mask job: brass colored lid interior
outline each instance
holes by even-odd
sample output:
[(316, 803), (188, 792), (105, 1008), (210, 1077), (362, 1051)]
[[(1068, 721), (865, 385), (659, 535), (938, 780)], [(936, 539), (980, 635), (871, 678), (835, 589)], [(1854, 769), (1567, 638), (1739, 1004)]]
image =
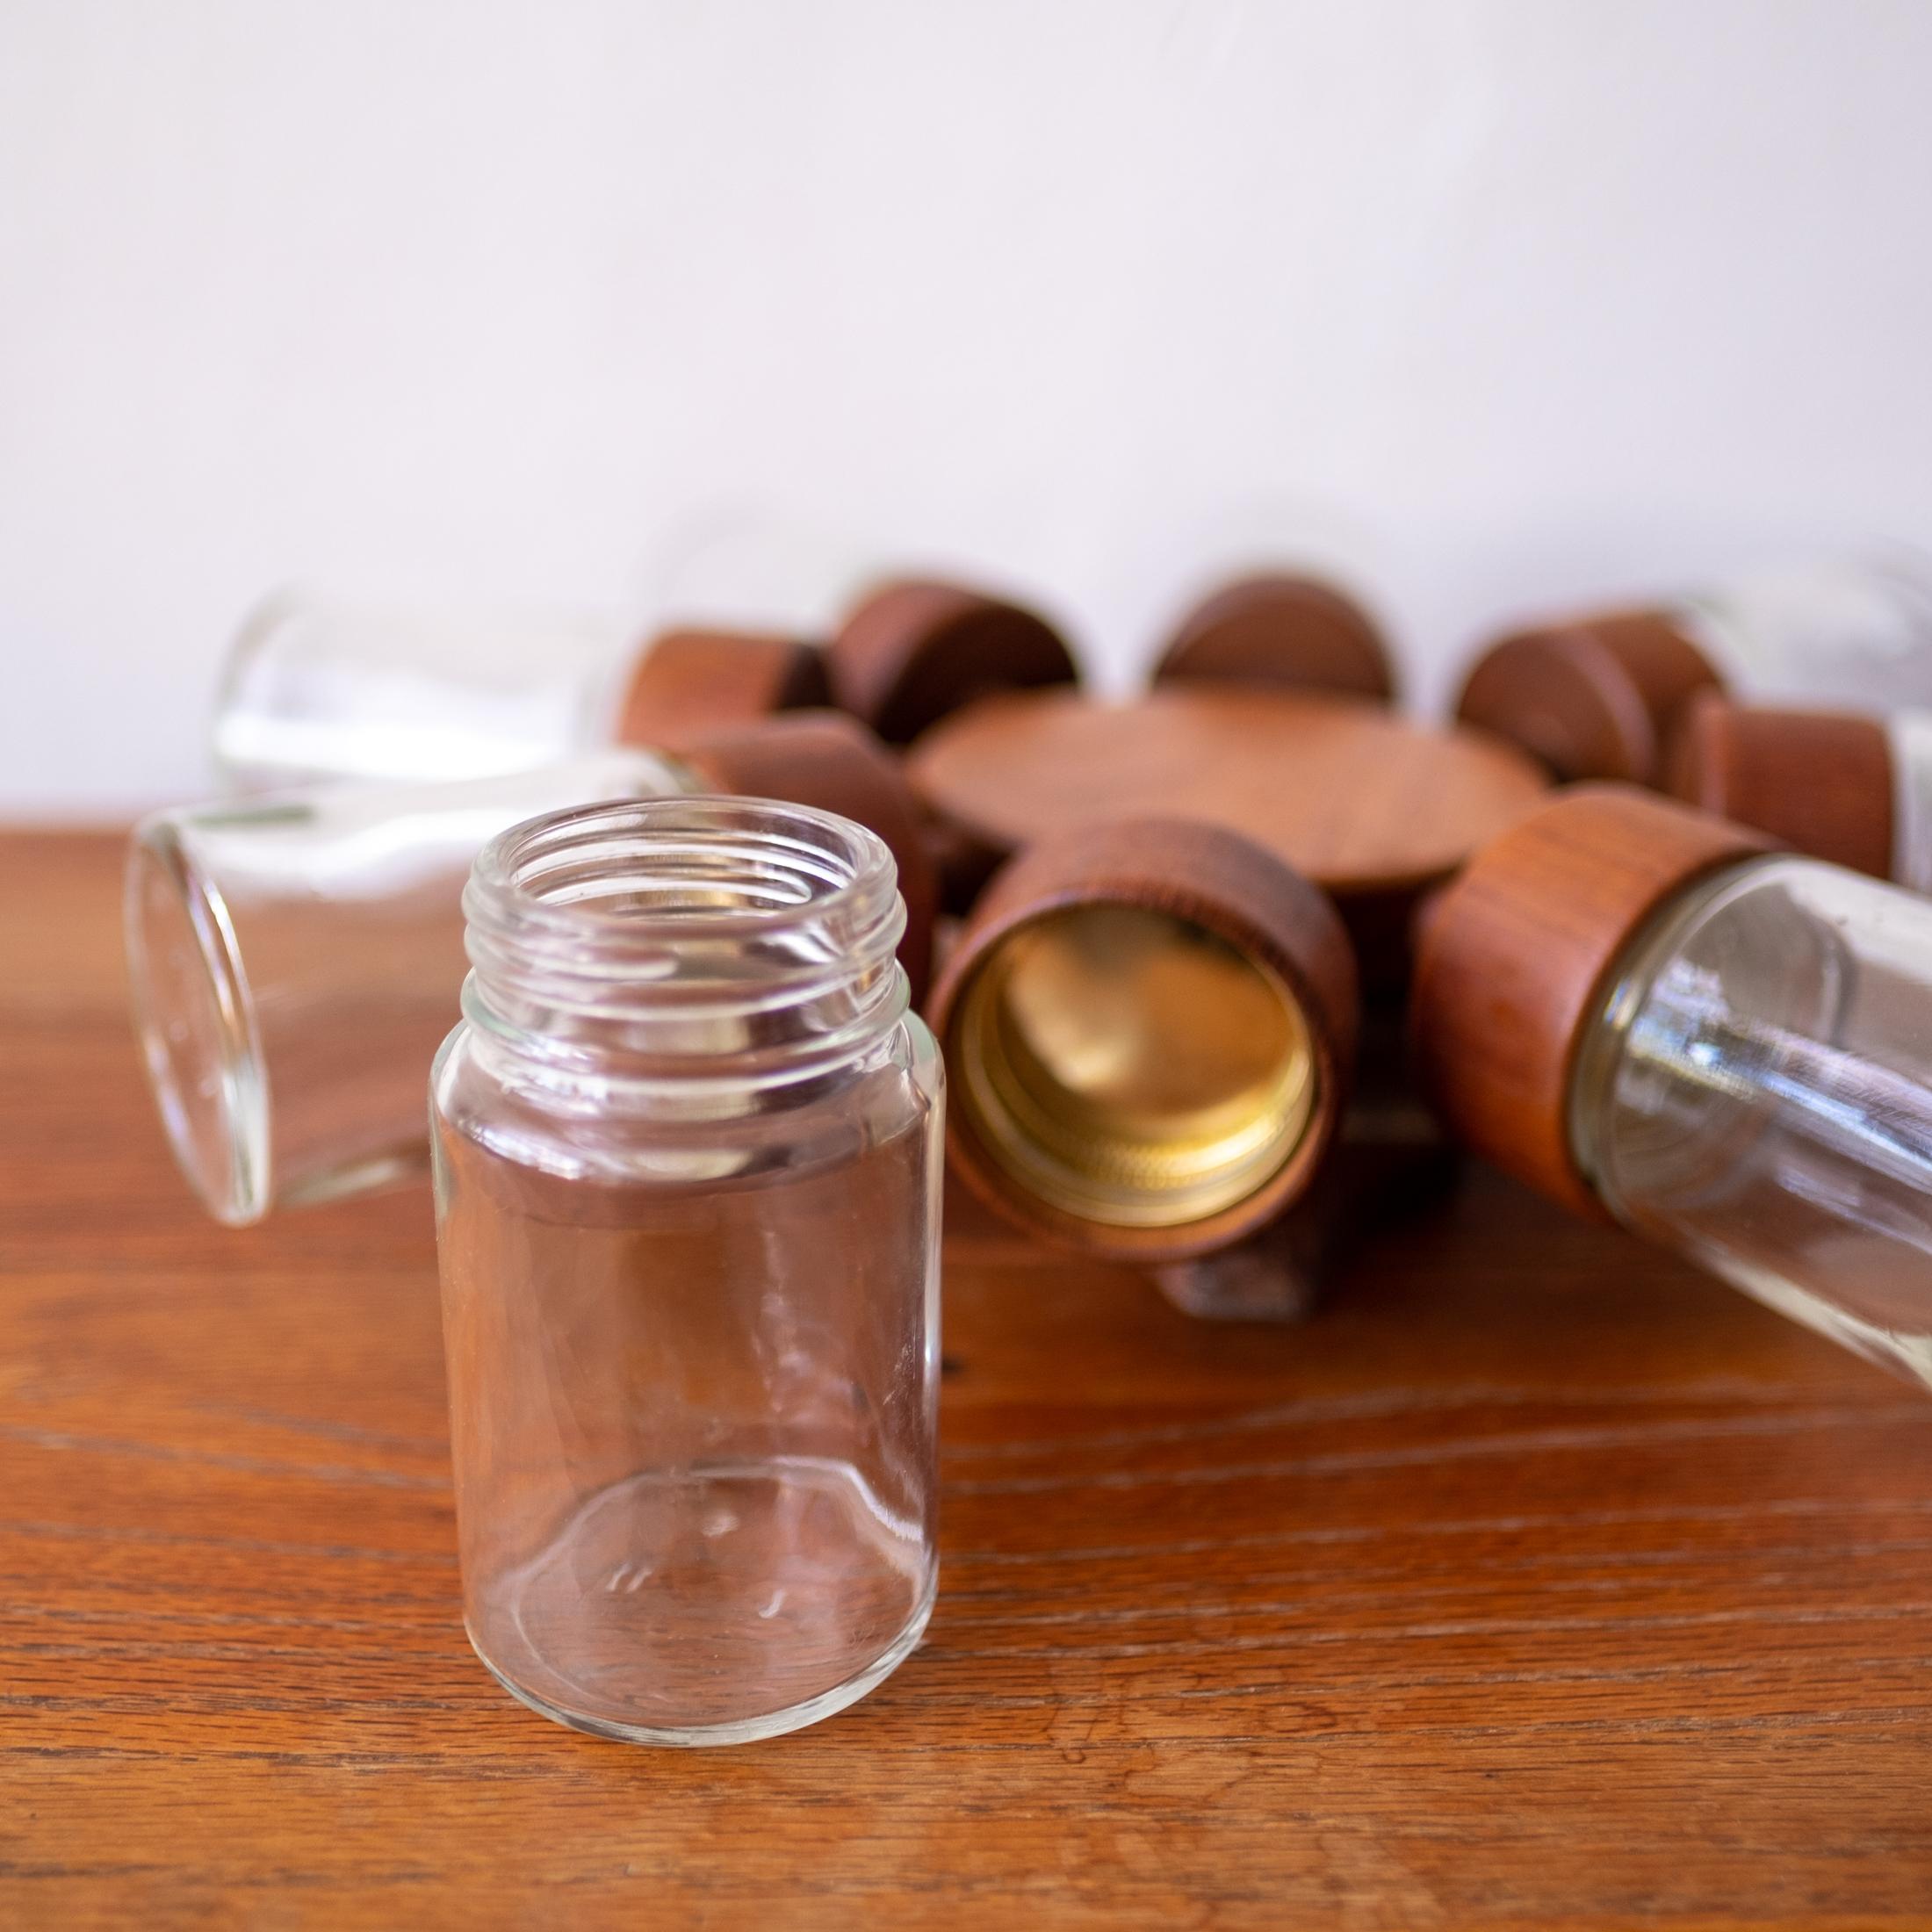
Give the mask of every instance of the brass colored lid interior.
[(1072, 1215), (1121, 1227), (1165, 1228), (1204, 1219), (1254, 1193), (1295, 1153), (1316, 1112), (1318, 1076), (1308, 1016), (1274, 970), (1205, 927), (1169, 912), (1128, 904), (1096, 902), (1050, 910), (1016, 926), (991, 950), (958, 1002), (948, 1046), (960, 1106), (989, 1157), (1037, 1197)]

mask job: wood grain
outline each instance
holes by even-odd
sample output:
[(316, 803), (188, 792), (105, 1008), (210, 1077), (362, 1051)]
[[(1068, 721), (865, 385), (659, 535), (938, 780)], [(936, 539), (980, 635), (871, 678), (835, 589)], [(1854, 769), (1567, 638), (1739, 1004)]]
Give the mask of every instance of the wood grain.
[[(1316, 1185), (1344, 1114), (1354, 1072), (1359, 1019), (1359, 975), (1350, 942), (1330, 899), (1258, 844), (1211, 825), (1163, 819), (1133, 819), (1094, 826), (1034, 846), (998, 874), (962, 926), (926, 1012), (952, 1075), (947, 1123), (948, 1147), (955, 1172), (986, 1204), (1023, 1228), (1087, 1254), (1150, 1265), (1209, 1254), (1255, 1232)], [(1313, 1116), (1280, 1167), (1243, 1199), (1199, 1220), (1150, 1227), (1110, 1225), (1055, 1206), (1012, 1178), (987, 1149), (964, 1095), (971, 1086), (961, 1071), (959, 1017), (967, 989), (1014, 934), (1049, 912), (1095, 905), (1131, 906), (1162, 912), (1206, 929), (1262, 966), (1289, 991), (1308, 1030), (1316, 1095)]]
[(824, 706), (832, 701), (827, 667), (819, 648), (810, 641), (775, 635), (689, 629), (667, 631), (646, 644), (638, 659), (618, 710), (615, 742), (653, 748), (681, 749), (696, 736), (791, 710)]
[(1604, 1215), (1571, 1143), (1569, 1102), (1580, 1053), (1610, 993), (1617, 968), (1652, 919), (1696, 880), (1770, 849), (1759, 834), (1626, 784), (1568, 787), (1483, 850), (1431, 906), (1423, 922), (1409, 1011), (1417, 1071), (1440, 1116), (1460, 1141), (1542, 1193), (1586, 1216)]
[(1200, 818), (1254, 837), (1332, 894), (1347, 897), (1417, 889), (1439, 880), (1537, 803), (1546, 782), (1523, 753), (1482, 737), (1406, 722), (1378, 706), (1329, 695), (1177, 683), (1125, 703), (1105, 703), (1072, 690), (1024, 692), (986, 698), (935, 725), (909, 754), (913, 787), (934, 812), (1007, 854), (1041, 838), (1125, 817), (1159, 816)]
[(1077, 682), (1079, 672), (1066, 642), (1045, 620), (1029, 609), (955, 584), (923, 579), (891, 580), (876, 587), (850, 611), (825, 649), (835, 701), (893, 745), (907, 744), (937, 720), (985, 693)]
[(1324, 580), (1294, 574), (1270, 573), (1240, 578), (1207, 596), (1183, 617), (1150, 674), (1150, 683), (1197, 681), (1325, 691), (1387, 703), (1395, 696), (1396, 682), (1386, 640), (1366, 612), (1352, 598)]
[(1128, 1271), (1047, 1257), (962, 1212), (948, 1241), (943, 1590), (928, 1642), (875, 1697), (815, 1732), (727, 1753), (657, 1754), (600, 1744), (544, 1724), (496, 1691), (466, 1649), (458, 1617), (429, 1212), (420, 1193), (311, 1211), (235, 1235), (200, 1221), (165, 1162), (121, 1016), (112, 841), (38, 836), (4, 842), (0, 967), (0, 1922), (12, 1927), (788, 1926), (1905, 1927), (1931, 1921), (1932, 1409), (1901, 1386), (1687, 1269), (1475, 1174), (1438, 1217), (1371, 1246), (1333, 1304), (1293, 1330), (1190, 1323)]
[(1667, 789), (1699, 808), (1757, 829), (1794, 850), (1882, 878), (1892, 877), (1899, 843), (1895, 821), (1896, 782), (1890, 734), (1880, 718), (1846, 713), (1739, 705), (1713, 691), (1694, 697), (1680, 721), (1666, 766)]
[(1500, 736), (1539, 759), (1560, 781), (1605, 780), (1660, 785), (1672, 732), (1683, 708), (1698, 691), (1721, 688), (1719, 674), (1669, 612), (1640, 610), (1590, 616), (1525, 630), (1496, 641), (1474, 664), (1459, 699), (1455, 714), (1462, 722)]

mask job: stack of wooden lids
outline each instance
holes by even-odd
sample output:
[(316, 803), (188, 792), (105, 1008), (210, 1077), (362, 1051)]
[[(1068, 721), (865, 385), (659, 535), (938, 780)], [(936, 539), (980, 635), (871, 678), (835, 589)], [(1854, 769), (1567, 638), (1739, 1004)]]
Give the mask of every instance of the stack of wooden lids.
[(1698, 693), (1721, 688), (1721, 676), (1676, 615), (1662, 609), (1611, 612), (1549, 622), (1508, 634), (1481, 654), (1467, 677), (1455, 709), (1458, 720), (1511, 742), (1539, 760), (1558, 781), (1615, 780), (1654, 786), (1662, 779), (1673, 732), (1687, 703)]
[(1414, 906), (1539, 797), (1547, 778), (1524, 753), (1474, 732), (1407, 722), (1388, 707), (1396, 686), (1379, 629), (1351, 597), (1306, 577), (1268, 573), (1221, 587), (1176, 624), (1141, 697), (1105, 703), (1081, 688), (1075, 656), (1051, 623), (1010, 600), (926, 579), (882, 583), (858, 602), (821, 652), (832, 697), (899, 751), (947, 906), (962, 916), (927, 1009), (952, 1071), (951, 1145), (960, 1177), (1002, 1215), (1047, 1237), (1151, 1265), (1212, 1252), (1260, 1229), (1308, 1193), (1329, 1159), (1349, 1095), (1362, 1009), (1402, 983)]
[(1559, 781), (1618, 780), (1669, 793), (1712, 814), (1764, 833), (1796, 851), (1878, 876), (1932, 886), (1932, 782), (1917, 776), (1932, 758), (1917, 758), (1900, 742), (1907, 720), (1755, 703), (1731, 691), (1683, 611), (1662, 607), (1580, 615), (1514, 631), (1483, 650), (1467, 675), (1456, 707), (1457, 718), (1528, 751)]
[(1676, 737), (1664, 779), (1674, 795), (1712, 813), (1760, 830), (1794, 850), (1868, 874), (1917, 883), (1913, 853), (1917, 816), (1902, 749), (1884, 720), (1851, 714), (1745, 705), (1708, 692), (1690, 706)]

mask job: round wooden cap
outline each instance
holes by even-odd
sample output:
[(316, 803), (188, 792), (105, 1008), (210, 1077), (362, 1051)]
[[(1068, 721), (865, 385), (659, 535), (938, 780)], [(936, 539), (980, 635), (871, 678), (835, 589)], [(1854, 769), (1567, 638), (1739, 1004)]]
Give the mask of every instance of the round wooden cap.
[(830, 704), (830, 685), (822, 652), (810, 642), (776, 636), (684, 628), (663, 633), (641, 649), (618, 710), (615, 742), (675, 750), (696, 734), (795, 709)]
[(1068, 646), (1055, 630), (1031, 611), (958, 586), (931, 580), (891, 581), (876, 589), (852, 611), (826, 649), (834, 700), (892, 744), (906, 744), (936, 720), (986, 692), (1077, 682), (1078, 673)]
[(1063, 689), (989, 697), (934, 726), (907, 757), (912, 787), (932, 811), (993, 849), (1009, 854), (1035, 840), (1128, 817), (1164, 815), (1217, 823), (1252, 838), (1337, 898), (1415, 890), (1446, 877), (1479, 846), (1533, 807), (1548, 787), (1545, 774), (1520, 752), (1476, 733), (1417, 724), (1382, 710), (1332, 696), (1180, 682), (1117, 705)]
[(679, 753), (703, 784), (720, 791), (775, 799), (833, 812), (867, 826), (883, 840), (894, 854), (908, 922), (898, 954), (910, 980), (914, 1006), (923, 1002), (929, 984), (938, 887), (918, 804), (893, 754), (859, 722), (834, 710), (814, 710), (717, 730), (696, 737)]
[(1359, 1002), (1352, 954), (1337, 912), (1321, 892), (1267, 850), (1222, 827), (1157, 818), (1095, 826), (1039, 843), (995, 876), (964, 926), (935, 990), (928, 1015), (945, 1049), (949, 1075), (948, 1141), (957, 1172), (991, 1207), (1028, 1230), (1092, 1254), (1151, 1264), (1209, 1252), (1263, 1225), (1308, 1188), (1333, 1139), (1353, 1069)]
[(1894, 776), (1890, 737), (1879, 720), (1849, 714), (1741, 706), (1713, 692), (1695, 698), (1678, 725), (1668, 762), (1669, 789), (1690, 804), (1756, 829), (1801, 853), (1880, 877), (1892, 876), (1894, 854)]
[(1498, 641), (1480, 658), (1467, 679), (1455, 710), (1460, 721), (1495, 732), (1538, 757), (1560, 781), (1604, 779), (1660, 784), (1665, 746), (1679, 711), (1694, 693), (1721, 685), (1712, 664), (1666, 613), (1641, 611), (1599, 616), (1521, 631)]
[(1292, 573), (1255, 574), (1229, 584), (1200, 602), (1182, 622), (1152, 672), (1152, 681), (1201, 680), (1328, 691), (1388, 703), (1395, 696), (1395, 682), (1385, 640), (1374, 623), (1353, 600), (1323, 581)]
[(1601, 1213), (1571, 1153), (1567, 1121), (1571, 1078), (1583, 1037), (1607, 999), (1616, 964), (1653, 914), (1697, 876), (1768, 849), (1768, 842), (1752, 832), (1630, 787), (1600, 785), (1563, 791), (1485, 848), (1429, 907), (1419, 931), (1409, 1016), (1418, 1069), (1445, 1124), (1467, 1146), (1540, 1192), (1578, 1212)]

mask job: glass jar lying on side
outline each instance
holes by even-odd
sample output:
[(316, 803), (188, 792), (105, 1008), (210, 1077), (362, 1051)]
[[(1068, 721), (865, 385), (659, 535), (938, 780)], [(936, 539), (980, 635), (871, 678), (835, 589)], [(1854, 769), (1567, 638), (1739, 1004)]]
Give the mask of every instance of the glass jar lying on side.
[(537, 812), (598, 798), (656, 796), (697, 789), (676, 764), (649, 753), (622, 752), (533, 773), (431, 786), (334, 787), (155, 813), (137, 828), (129, 852), (124, 903), (135, 1030), (176, 1160), (209, 1213), (231, 1226), (256, 1222), (274, 1208), (357, 1193), (422, 1170), (426, 1160), (422, 1081), (453, 1015), (464, 970), (461, 892), (476, 853), (496, 833)]
[(137, 828), (130, 848), (125, 910), (136, 1028), (172, 1150), (209, 1212), (231, 1226), (255, 1222), (276, 1208), (342, 1197), (422, 1171), (428, 1163), (422, 1082), (454, 1014), (465, 969), (461, 894), (476, 854), (494, 835), (531, 815), (597, 800), (732, 792), (777, 797), (850, 814), (883, 835), (896, 856), (908, 917), (899, 951), (919, 995), (929, 958), (934, 886), (915, 810), (894, 760), (861, 724), (833, 714), (804, 712), (715, 734), (675, 758), (641, 750), (613, 751), (545, 769), (446, 784), (327, 787), (156, 813)]
[(1669, 1244), (1759, 1300), (1926, 1386), (1932, 1386), (1932, 905), (1918, 896), (1814, 860), (1774, 854), (1749, 830), (1627, 787), (1567, 789), (1489, 846), (1434, 904), (1424, 921), (1410, 1011), (1422, 1072), (1448, 1124), (1467, 1145), (1561, 1204)]
[(471, 962), (462, 1022), (436, 1058), (431, 1092), (441, 1264), (466, 1624), (482, 1661), (523, 1702), (568, 1725), (639, 1742), (742, 1742), (810, 1724), (866, 1694), (914, 1647), (933, 1602), (942, 1070), (931, 1034), (907, 1010), (907, 978), (892, 956), (903, 919), (890, 852), (874, 834), (828, 813), (729, 799), (657, 799), (562, 811), (507, 832), (482, 853), (465, 896)]
[(305, 591), (285, 590), (264, 601), (244, 620), (223, 667), (213, 718), (213, 751), (220, 772), (238, 789), (270, 790), (335, 779), (451, 781), (555, 765), (609, 744), (627, 663), (638, 648), (621, 625), (565, 611), (426, 612), (362, 605)]

